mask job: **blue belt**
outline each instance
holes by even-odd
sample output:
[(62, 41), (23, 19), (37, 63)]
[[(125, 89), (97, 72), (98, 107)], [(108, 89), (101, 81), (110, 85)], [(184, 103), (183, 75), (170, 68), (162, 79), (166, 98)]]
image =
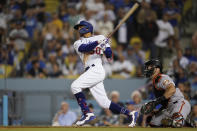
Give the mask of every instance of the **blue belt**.
[(89, 69), (91, 68), (89, 67), (94, 67), (95, 65), (93, 63), (92, 65), (85, 68), (85, 72), (86, 71)]

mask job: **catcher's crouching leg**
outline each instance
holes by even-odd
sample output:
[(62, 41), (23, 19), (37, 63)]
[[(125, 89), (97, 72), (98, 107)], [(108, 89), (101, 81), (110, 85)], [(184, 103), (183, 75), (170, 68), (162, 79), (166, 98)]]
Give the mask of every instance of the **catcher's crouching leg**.
[(151, 127), (164, 127), (164, 126), (162, 122), (162, 120), (168, 117), (169, 115), (169, 113), (165, 110), (163, 110), (159, 112), (152, 116), (151, 120), (149, 124)]

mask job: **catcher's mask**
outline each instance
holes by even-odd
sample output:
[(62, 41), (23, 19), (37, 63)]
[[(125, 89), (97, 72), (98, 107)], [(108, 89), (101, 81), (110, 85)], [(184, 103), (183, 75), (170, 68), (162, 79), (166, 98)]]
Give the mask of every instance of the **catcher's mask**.
[(160, 61), (155, 59), (151, 60), (150, 60), (146, 62), (145, 63), (144, 75), (147, 77), (151, 77), (153, 75), (155, 67), (156, 68), (160, 68), (160, 73), (162, 73), (162, 66)]

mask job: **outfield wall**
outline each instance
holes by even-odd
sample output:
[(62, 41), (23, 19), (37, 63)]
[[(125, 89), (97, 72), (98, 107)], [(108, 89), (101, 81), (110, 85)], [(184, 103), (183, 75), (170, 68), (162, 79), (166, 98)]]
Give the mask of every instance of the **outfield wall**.
[[(80, 110), (78, 107), (76, 101), (72, 98), (74, 98), (70, 90), (70, 86), (73, 80), (63, 79), (9, 79), (5, 80), (0, 78), (0, 90), (1, 90), (0, 94), (4, 94), (5, 90), (7, 90), (9, 98), (9, 112), (14, 112), (14, 116), (17, 119), (21, 119), (24, 125), (50, 125), (53, 117), (57, 110), (59, 109), (61, 101), (66, 101), (70, 104), (70, 109), (80, 114)], [(131, 92), (141, 87), (145, 84), (146, 79), (133, 79), (125, 80), (109, 79), (105, 79), (104, 83), (107, 94), (114, 90), (118, 90), (120, 93), (120, 97), (121, 101), (125, 101), (130, 99)], [(98, 106), (94, 100), (88, 101), (94, 104), (96, 114), (98, 114), (100, 110), (99, 106)], [(14, 95), (10, 92), (15, 91)]]

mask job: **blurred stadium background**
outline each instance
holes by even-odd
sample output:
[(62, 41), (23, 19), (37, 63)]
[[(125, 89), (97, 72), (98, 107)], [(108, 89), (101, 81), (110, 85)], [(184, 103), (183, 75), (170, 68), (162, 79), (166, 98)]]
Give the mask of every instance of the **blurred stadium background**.
[[(192, 114), (193, 119), (197, 122), (197, 0), (1, 0), (0, 3), (0, 125), (20, 125), (18, 126), (27, 125), (43, 125), (47, 126), (60, 124), (64, 125), (72, 123), (57, 123), (55, 114), (64, 107), (66, 114), (69, 107), (74, 122), (81, 112), (70, 91), (70, 83), (84, 71), (81, 63), (72, 46), (73, 42), (80, 37), (72, 28), (79, 20), (84, 19), (93, 24), (94, 28), (94, 34), (101, 34), (106, 35), (113, 30), (125, 13), (132, 7), (133, 3), (137, 1), (141, 3), (141, 7), (126, 21), (115, 34), (111, 40), (111, 44), (114, 54), (114, 64), (109, 64), (103, 59), (105, 69), (107, 73), (106, 79), (104, 82), (106, 90), (109, 96), (113, 101), (126, 106), (131, 110), (138, 108), (145, 102), (154, 98), (151, 87), (152, 87), (150, 80), (143, 78), (143, 63), (150, 58), (157, 58), (161, 60), (163, 64), (165, 72), (173, 78), (177, 86), (191, 103), (193, 107)], [(125, 125), (129, 122), (123, 117), (112, 114), (108, 110), (104, 110), (99, 107), (89, 94), (88, 90), (84, 90), (88, 96), (90, 105), (98, 117), (93, 126)], [(143, 115), (139, 121), (139, 126), (147, 127)]]

